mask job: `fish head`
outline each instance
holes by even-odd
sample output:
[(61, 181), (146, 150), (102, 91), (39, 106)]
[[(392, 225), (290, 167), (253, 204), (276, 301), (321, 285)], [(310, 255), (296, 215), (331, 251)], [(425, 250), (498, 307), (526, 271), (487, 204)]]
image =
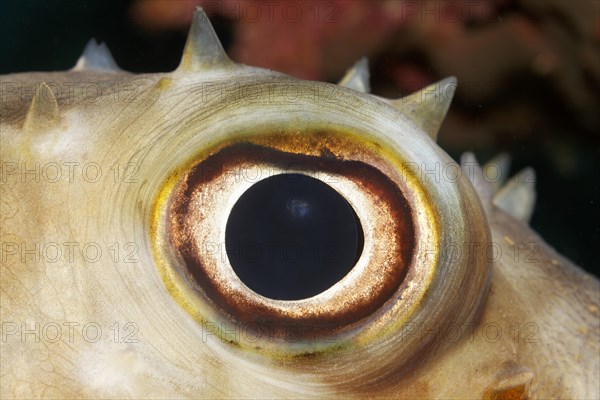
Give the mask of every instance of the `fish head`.
[[(434, 141), (455, 90), (456, 80), (449, 78), (400, 100), (386, 100), (369, 94), (367, 61), (359, 61), (337, 85), (298, 80), (276, 72), (233, 63), (226, 55), (202, 10), (196, 13), (180, 66), (171, 73), (135, 75), (119, 70), (103, 48), (92, 43), (72, 71), (7, 75), (2, 80), (10, 95), (30, 87), (28, 96), (16, 95), (2, 107), (2, 397), (200, 398), (512, 398), (594, 394), (592, 374), (597, 370), (597, 282), (554, 253), (527, 226), (534, 198), (531, 180), (505, 185), (497, 194), (474, 157), (466, 155), (459, 166)], [(230, 240), (236, 207), (253, 187), (269, 184), (266, 200), (282, 186), (292, 192), (295, 179), (311, 187), (319, 181), (345, 200), (359, 244), (333, 241), (287, 242), (276, 234), (269, 243)], [(306, 252), (323, 268), (335, 268), (327, 256), (331, 246), (351, 255), (349, 269), (332, 282), (323, 282), (325, 271), (295, 272), (284, 270), (277, 279), (261, 269), (266, 258), (285, 268), (297, 252)], [(512, 258), (511, 246), (530, 242), (539, 243), (539, 266)], [(259, 203), (240, 215), (267, 213), (259, 228), (268, 231), (274, 203)], [(292, 198), (296, 217), (319, 205), (301, 196)], [(267, 284), (255, 286), (239, 271), (239, 259), (251, 265), (251, 275)], [(295, 298), (281, 289), (282, 281), (299, 291)], [(339, 210), (335, 206), (318, 215), (321, 219)], [(575, 345), (591, 347), (593, 351), (576, 353)], [(539, 311), (535, 302), (556, 306)], [(568, 315), (575, 321), (567, 327), (561, 321)], [(568, 369), (573, 379), (559, 382)], [(316, 230), (330, 231), (323, 223)], [(306, 289), (316, 282), (321, 289)]]

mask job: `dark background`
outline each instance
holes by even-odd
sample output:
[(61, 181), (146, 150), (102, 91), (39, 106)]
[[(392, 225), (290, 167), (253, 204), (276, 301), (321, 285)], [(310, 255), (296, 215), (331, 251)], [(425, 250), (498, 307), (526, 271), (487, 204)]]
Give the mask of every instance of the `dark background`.
[[(373, 93), (396, 98), (450, 74), (459, 78), (459, 88), (448, 118), (440, 132), (439, 143), (456, 160), (463, 151), (474, 150), (479, 161), (484, 162), (502, 150), (508, 152), (513, 159), (512, 174), (530, 165), (537, 173), (537, 204), (531, 224), (551, 246), (597, 276), (600, 267), (595, 251), (600, 243), (600, 112), (600, 13), (597, 1), (495, 1), (470, 16), (463, 11), (458, 19), (451, 7), (464, 5), (459, 1), (424, 2), (417, 6), (426, 8), (410, 18), (391, 9), (395, 3), (366, 2), (348, 3), (334, 1), (321, 3), (315, 15), (315, 2), (291, 2), (305, 13), (298, 19), (291, 11), (287, 17), (280, 12), (288, 1), (277, 2), (274, 19), (253, 17), (259, 1), (228, 2), (228, 8), (215, 7), (215, 2), (204, 2), (217, 32), (229, 54), (238, 61), (279, 70), (299, 77), (335, 82), (352, 63), (364, 54), (370, 57)], [(93, 37), (107, 43), (119, 67), (134, 72), (171, 71), (178, 65), (194, 5), (202, 1), (145, 2), (116, 0), (44, 1), (29, 2), (10, 0), (0, 4), (1, 63), (0, 73), (63, 70), (73, 66), (88, 40)], [(415, 8), (403, 8), (404, 13), (414, 13)]]

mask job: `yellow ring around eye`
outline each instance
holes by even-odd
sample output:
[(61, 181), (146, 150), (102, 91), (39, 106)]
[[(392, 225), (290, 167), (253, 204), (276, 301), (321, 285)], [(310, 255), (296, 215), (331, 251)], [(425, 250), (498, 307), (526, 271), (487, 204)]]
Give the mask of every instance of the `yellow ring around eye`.
[[(320, 341), (314, 341), (315, 337), (294, 337), (295, 344), (289, 343), (284, 334), (258, 346), (255, 340), (248, 341), (227, 339), (229, 329), (241, 329), (237, 326), (232, 326), (221, 310), (212, 303), (210, 298), (200, 296), (185, 272), (184, 263), (173, 254), (165, 237), (165, 216), (178, 183), (192, 167), (220, 149), (226, 148), (242, 140), (234, 135), (228, 139), (214, 145), (180, 167), (168, 179), (156, 200), (154, 208), (151, 234), (160, 275), (171, 295), (194, 319), (223, 339), (248, 348), (261, 348), (280, 355), (290, 355), (325, 351), (346, 346), (352, 340), (358, 343), (392, 332), (409, 317), (413, 309), (417, 308), (435, 272), (437, 241), (439, 227), (434, 209), (429, 202), (419, 182), (406, 168), (406, 162), (400, 159), (394, 151), (374, 142), (365, 140), (364, 136), (343, 131), (323, 131), (244, 135), (243, 140), (284, 152), (318, 157), (325, 149), (334, 156), (373, 164), (394, 181), (406, 196), (412, 210), (419, 210), (413, 215), (417, 237), (414, 247), (415, 255), (404, 280), (384, 301), (352, 324), (342, 324), (327, 334), (321, 333)], [(302, 314), (301, 302), (294, 302), (294, 306), (296, 319)], [(361, 210), (364, 218), (376, 210)], [(311, 301), (303, 309), (310, 314)], [(424, 260), (420, 253), (427, 253), (429, 258)], [(287, 322), (294, 321), (294, 317), (288, 317)], [(317, 295), (317, 300), (312, 306), (319, 305)], [(419, 265), (415, 265), (414, 260), (419, 260)], [(423, 251), (427, 248), (434, 251)], [(393, 258), (395, 254), (387, 254)]]
[[(201, 290), (237, 321), (269, 327), (273, 336), (286, 336), (289, 340), (291, 333), (284, 324), (293, 325), (294, 329), (321, 335), (330, 335), (329, 329), (339, 330), (343, 326), (369, 316), (398, 289), (409, 265), (414, 244), (414, 233), (409, 208), (400, 192), (392, 182), (371, 166), (361, 163), (295, 155), (245, 143), (227, 147), (196, 166), (187, 174), (173, 195), (169, 210), (170, 220), (169, 232), (174, 245), (184, 258), (189, 271)], [(224, 226), (233, 205), (245, 190), (255, 183), (237, 179), (240, 170), (265, 175), (299, 172), (315, 176), (327, 174), (330, 186), (336, 189), (352, 203), (365, 224), (366, 248), (353, 270), (331, 288), (310, 298), (292, 301), (272, 300), (253, 293), (234, 273), (224, 249)], [(223, 172), (206, 177), (206, 165), (223, 167)], [(374, 214), (367, 210), (378, 210)]]

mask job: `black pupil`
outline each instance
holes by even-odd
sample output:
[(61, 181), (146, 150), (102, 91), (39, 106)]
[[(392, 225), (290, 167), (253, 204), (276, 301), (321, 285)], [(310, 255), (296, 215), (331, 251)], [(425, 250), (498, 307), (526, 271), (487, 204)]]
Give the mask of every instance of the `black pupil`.
[(349, 203), (334, 189), (322, 181), (302, 174), (281, 174), (264, 179), (250, 187), (237, 201), (228, 218), (226, 229), (226, 251), (233, 269), (244, 284), (257, 293), (268, 298), (282, 300), (296, 300), (311, 297), (325, 291), (344, 277), (353, 267), (362, 252), (364, 237), (358, 218)]

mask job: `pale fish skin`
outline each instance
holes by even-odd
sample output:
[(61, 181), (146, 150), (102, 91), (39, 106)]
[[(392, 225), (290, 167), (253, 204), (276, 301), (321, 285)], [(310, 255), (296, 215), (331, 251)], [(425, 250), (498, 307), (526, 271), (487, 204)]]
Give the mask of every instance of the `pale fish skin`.
[[(1, 160), (2, 164), (1, 199), (1, 398), (255, 398), (546, 399), (600, 399), (600, 281), (555, 252), (528, 225), (535, 198), (531, 169), (502, 186), (488, 182), (471, 154), (463, 157), (464, 176), (457, 185), (417, 182), (430, 193), (433, 208), (441, 214), (439, 238), (449, 244), (478, 239), (484, 244), (493, 243), (493, 255), (474, 264), (457, 261), (465, 290), (449, 290), (439, 302), (426, 302), (437, 294), (425, 291), (420, 318), (452, 302), (458, 326), (469, 326), (468, 331), (445, 330), (427, 352), (414, 345), (420, 334), (427, 339), (427, 330), (410, 331), (407, 337), (398, 337), (396, 324), (413, 311), (400, 307), (397, 315), (376, 321), (393, 332), (381, 337), (377, 325), (364, 327), (372, 332), (350, 342), (346, 348), (318, 353), (310, 357), (285, 357), (257, 352), (222, 340), (199, 322), (192, 309), (174, 298), (159, 270), (152, 224), (156, 200), (169, 175), (201, 150), (223, 139), (222, 135), (245, 126), (252, 132), (276, 128), (301, 131), (325, 124), (381, 132), (377, 138), (398, 151), (406, 160), (454, 162), (433, 142), (450, 101), (420, 101), (422, 94), (391, 102), (369, 95), (367, 62), (361, 60), (337, 86), (299, 80), (271, 71), (235, 64), (226, 57), (203, 11), (197, 13), (180, 67), (172, 73), (134, 75), (118, 69), (105, 48), (91, 44), (73, 70), (53, 73), (21, 73), (2, 76)], [(220, 83), (234, 88), (227, 98), (206, 98), (207, 88)], [(506, 170), (506, 158), (500, 157), (484, 169)], [(293, 101), (284, 99), (280, 88), (293, 87)], [(287, 352), (285, 344), (275, 341), (271, 350)], [(438, 269), (456, 267), (445, 263), (443, 246)], [(258, 86), (267, 100), (253, 101)], [(419, 221), (429, 221), (425, 211), (416, 210)], [(450, 88), (452, 78), (433, 88)]]

